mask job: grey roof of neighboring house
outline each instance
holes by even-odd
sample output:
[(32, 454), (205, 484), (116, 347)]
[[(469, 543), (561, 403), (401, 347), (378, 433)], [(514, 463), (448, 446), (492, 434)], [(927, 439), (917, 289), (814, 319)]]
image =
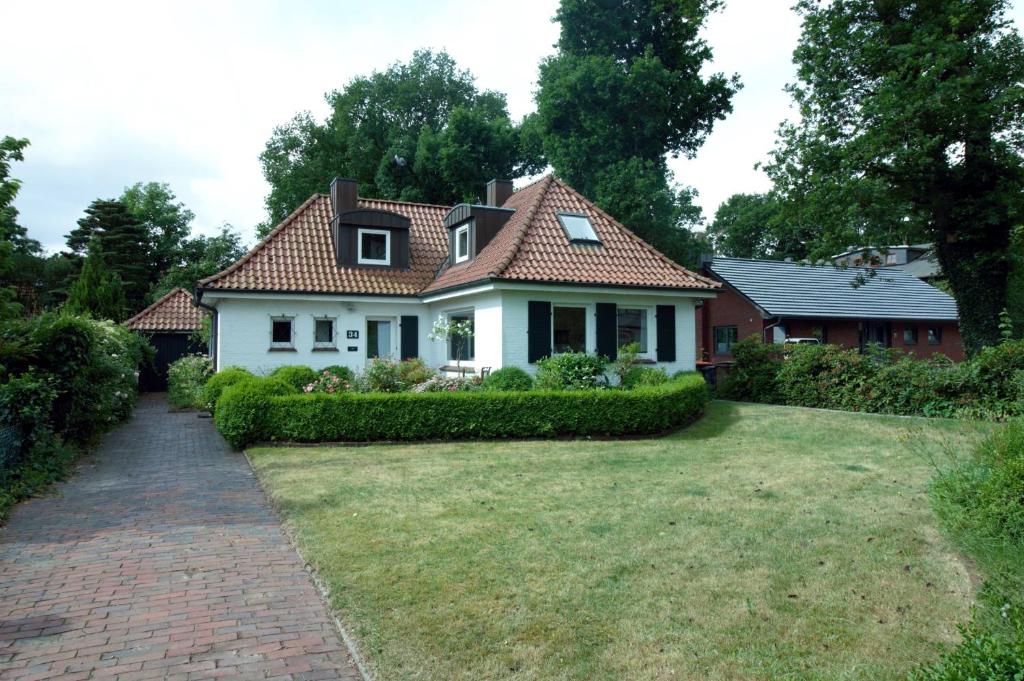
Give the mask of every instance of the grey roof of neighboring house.
[[(808, 317), (943, 320), (958, 320), (956, 303), (952, 297), (915, 277), (894, 268), (878, 268), (871, 277), (871, 270), (863, 268), (838, 268), (832, 265), (813, 265), (789, 262), (716, 257), (707, 267), (715, 275), (737, 290), (770, 316), (789, 317)], [(858, 278), (862, 278), (864, 283), (855, 287)]]

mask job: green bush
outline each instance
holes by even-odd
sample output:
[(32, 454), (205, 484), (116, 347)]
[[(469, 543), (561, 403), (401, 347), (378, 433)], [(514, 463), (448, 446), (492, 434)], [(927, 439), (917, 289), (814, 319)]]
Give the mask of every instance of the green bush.
[(349, 391), (353, 389), (354, 381), (351, 370), (347, 372), (347, 378), (343, 372), (335, 372), (329, 367), (318, 374), (315, 380), (303, 388), (303, 392), (315, 392), (332, 393)]
[(961, 628), (962, 642), (935, 664), (925, 667), (908, 675), (910, 681), (1019, 681), (1024, 678), (1024, 616), (1016, 613), (1008, 616), (1010, 632), (1004, 633), (973, 625)]
[(470, 391), (476, 390), (480, 388), (479, 382), (476, 378), (463, 376), (451, 377), (437, 374), (425, 381), (412, 387), (412, 391), (418, 393), (428, 393)]
[(202, 405), (212, 413), (215, 411), (216, 405), (221, 395), (227, 387), (254, 377), (252, 373), (240, 367), (226, 367), (209, 378), (203, 388), (202, 395)]
[(297, 394), (299, 390), (292, 385), (274, 377), (255, 377), (251, 376), (226, 387), (216, 403), (215, 422), (218, 430), (232, 447), (240, 448), (251, 442), (266, 438), (267, 411), (272, 397)]
[(781, 353), (781, 346), (762, 343), (758, 337), (752, 336), (735, 343), (732, 348), (735, 365), (728, 371), (717, 392), (726, 399), (772, 403), (779, 399), (776, 383)]
[(169, 365), (168, 370), (168, 386), (167, 399), (171, 405), (180, 408), (200, 408), (204, 407), (203, 398), (203, 388), (213, 373), (212, 361), (208, 356), (197, 354), (183, 356)]
[(603, 357), (580, 352), (565, 352), (541, 359), (537, 364), (538, 369), (536, 383), (537, 388), (545, 390), (578, 390), (591, 389), (608, 383), (604, 375), (608, 361)]
[(667, 372), (663, 369), (651, 367), (639, 366), (634, 366), (627, 371), (623, 377), (621, 387), (628, 390), (646, 386), (656, 386), (668, 382), (669, 378)]
[(399, 378), (405, 387), (411, 387), (422, 383), (436, 375), (436, 372), (428, 366), (423, 359), (417, 357), (403, 360), (398, 364)]
[(325, 368), (321, 373), (325, 372), (336, 377), (342, 381), (348, 382), (350, 384), (355, 382), (355, 374), (349, 367), (341, 365), (332, 365)]
[(688, 374), (663, 385), (627, 391), (602, 390), (501, 392), (493, 391), (383, 394), (379, 393), (309, 394), (270, 398), (243, 385), (226, 392), (217, 408), (217, 426), (232, 445), (239, 448), (263, 440), (314, 442), (533, 437), (654, 434), (687, 423), (701, 414), (709, 394), (702, 378), (696, 374)]
[(401, 377), (399, 364), (391, 359), (377, 357), (371, 360), (357, 380), (360, 390), (364, 392), (378, 392), (389, 393), (402, 391), (405, 387)]
[(281, 380), (293, 386), (298, 390), (302, 390), (316, 380), (318, 376), (317, 372), (305, 365), (288, 365), (277, 367), (270, 375), (270, 377)]
[(482, 386), (484, 390), (505, 391), (525, 391), (533, 388), (534, 381), (532, 376), (524, 370), (518, 367), (511, 366), (498, 369), (489, 374), (482, 382)]

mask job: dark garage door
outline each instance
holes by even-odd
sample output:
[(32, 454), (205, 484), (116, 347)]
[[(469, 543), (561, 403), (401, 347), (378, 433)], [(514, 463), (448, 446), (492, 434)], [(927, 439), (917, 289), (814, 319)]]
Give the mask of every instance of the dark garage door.
[(152, 365), (144, 366), (140, 374), (140, 387), (142, 391), (157, 392), (167, 391), (167, 370), (170, 363), (185, 355), (206, 351), (205, 345), (200, 342), (196, 342), (191, 334), (179, 333), (156, 333), (148, 335), (148, 340), (156, 351)]

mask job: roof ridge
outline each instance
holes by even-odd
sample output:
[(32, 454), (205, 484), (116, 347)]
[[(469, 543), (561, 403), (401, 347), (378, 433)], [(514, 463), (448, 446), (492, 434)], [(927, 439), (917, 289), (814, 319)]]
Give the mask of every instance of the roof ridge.
[(321, 193), (314, 193), (276, 226), (246, 254), (223, 270), (215, 274), (200, 280), (196, 285), (201, 287), (214, 282), (237, 270), (247, 262), (260, 251), (287, 226), (291, 223), (314, 202), (321, 198), (330, 198), (326, 195)]
[(183, 292), (191, 298), (191, 294), (185, 289), (182, 287), (175, 287), (165, 294), (160, 298), (149, 305), (142, 310), (123, 322), (121, 323), (127, 326), (166, 301), (179, 292)]
[(530, 186), (546, 181), (545, 185), (538, 190), (538, 195), (530, 205), (525, 213), (522, 221), (513, 237), (507, 253), (498, 263), (489, 276), (496, 277), (501, 275), (510, 265), (518, 253), (519, 249), (543, 199), (547, 194), (555, 178), (553, 174), (548, 174), (536, 183), (532, 182)]
[[(454, 206), (443, 204), (423, 203), (419, 202), (403, 201), (395, 199), (390, 199), (367, 197), (357, 196), (357, 200), (370, 201), (415, 206), (434, 208), (450, 209)], [(329, 195), (321, 193), (320, 195), (329, 198)]]
[(690, 270), (670, 258), (636, 234), (631, 230), (595, 204), (582, 194), (560, 179), (552, 175), (555, 182), (578, 197), (583, 202), (615, 225), (621, 228), (625, 233), (643, 246), (650, 252), (661, 259), (665, 263), (675, 269), (680, 270), (687, 275), (712, 286), (714, 288), (719, 288), (721, 283)]

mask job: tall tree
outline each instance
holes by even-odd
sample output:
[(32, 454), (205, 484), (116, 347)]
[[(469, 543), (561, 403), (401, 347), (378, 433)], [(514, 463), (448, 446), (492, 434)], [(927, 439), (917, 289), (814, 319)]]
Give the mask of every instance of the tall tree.
[(148, 297), (152, 302), (176, 287), (181, 287), (192, 290), (200, 279), (210, 276), (226, 268), (243, 256), (247, 250), (242, 244), (240, 235), (231, 229), (229, 225), (224, 225), (219, 234), (208, 236), (200, 235), (182, 242), (180, 249), (181, 260), (165, 272)]
[(806, 234), (783, 218), (778, 200), (769, 194), (734, 194), (719, 206), (713, 221), (707, 228), (707, 235), (716, 253), (731, 257), (763, 259), (781, 259), (788, 258), (801, 259), (807, 256)]
[(731, 111), (731, 98), (739, 86), (738, 78), (715, 74), (705, 77), (701, 72), (713, 53), (699, 33), (709, 14), (722, 6), (720, 0), (626, 0), (620, 4), (597, 0), (562, 0), (554, 20), (562, 24), (557, 54), (541, 62), (536, 112), (526, 128), (539, 136), (543, 150), (554, 171), (640, 235), (675, 258), (690, 250), (695, 237), (686, 230), (687, 215), (692, 218), (692, 191), (676, 189), (667, 166), (667, 156), (695, 155), (716, 122)]
[(100, 319), (109, 319), (120, 322), (126, 318), (128, 306), (123, 284), (117, 274), (108, 268), (98, 236), (90, 242), (79, 276), (70, 287), (63, 309), (72, 314), (87, 315)]
[(540, 169), (540, 159), (528, 157), (519, 139), (520, 129), (510, 121), (504, 95), (493, 91), (478, 91), (471, 72), (459, 69), (448, 53), (419, 50), (408, 63), (396, 63), (382, 71), (354, 78), (343, 88), (326, 95), (333, 113), (321, 124), (307, 112), (300, 113), (287, 124), (276, 129), (261, 156), (264, 175), (272, 189), (266, 199), (269, 220), (259, 230), (264, 233), (314, 193), (324, 191), (333, 176), (356, 178), (363, 193), (376, 197), (445, 204), (478, 198), (486, 182), (494, 177), (513, 178)]
[(796, 6), (803, 19), (803, 32), (794, 56), (800, 81), (789, 88), (802, 114), (799, 123), (781, 125), (779, 143), (766, 168), (789, 215), (798, 216), (801, 223), (818, 225), (812, 255), (825, 256), (853, 244), (872, 245), (918, 241), (932, 242), (959, 307), (963, 339), (969, 353), (999, 341), (999, 313), (1006, 304), (1009, 235), (1021, 212), (1024, 139), (1024, 43), (1006, 19), (1006, 0), (940, 0), (912, 3), (889, 0), (801, 0)]
[(24, 150), (29, 144), (28, 140), (5, 136), (0, 141), (0, 317), (14, 316), (22, 312), (25, 306), (16, 301), (31, 302), (32, 285), (41, 250), (39, 242), (27, 236), (27, 230), (17, 222), (18, 212), (13, 203), (21, 187), (21, 181), (10, 176), (13, 161), (24, 161)]
[(119, 200), (147, 231), (152, 249), (151, 273), (153, 282), (157, 282), (170, 267), (180, 261), (183, 243), (190, 234), (194, 213), (178, 200), (168, 184), (155, 182), (139, 183), (126, 187)]
[(67, 243), (72, 252), (79, 254), (88, 251), (102, 259), (112, 276), (122, 282), (129, 311), (136, 311), (143, 307), (151, 280), (152, 247), (148, 230), (129, 210), (121, 201), (96, 199), (85, 211), (85, 216), (78, 221), (78, 226), (66, 236)]

